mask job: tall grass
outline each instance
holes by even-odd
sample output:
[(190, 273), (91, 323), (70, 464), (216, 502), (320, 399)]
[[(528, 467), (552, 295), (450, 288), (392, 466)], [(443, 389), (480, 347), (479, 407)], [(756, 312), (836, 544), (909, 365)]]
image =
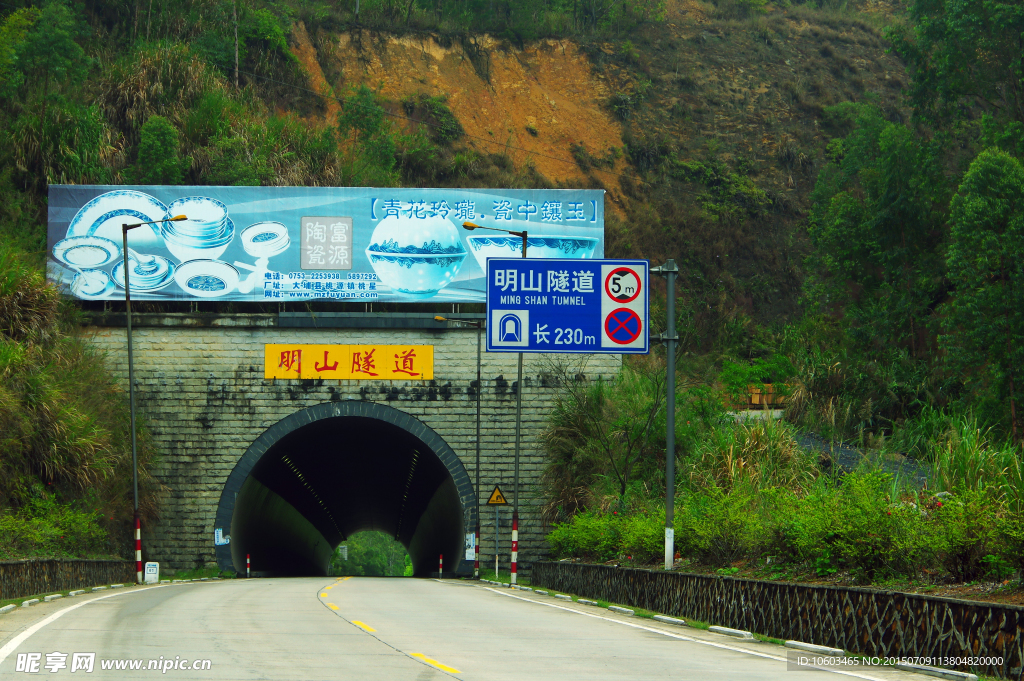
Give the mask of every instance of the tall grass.
[(1021, 463), (1019, 447), (996, 441), (992, 429), (980, 426), (976, 417), (969, 415), (954, 415), (945, 431), (926, 446), (926, 454), (934, 466), (934, 486), (940, 490), (954, 492), (965, 490), (979, 492), (987, 490), (999, 497), (1011, 511), (1018, 513), (1024, 512), (1024, 468)]
[(696, 454), (688, 463), (689, 482), (696, 488), (718, 487), (727, 490), (739, 485), (746, 485), (756, 489), (775, 487), (797, 490), (803, 489), (816, 475), (816, 456), (796, 445), (793, 426), (782, 421), (770, 418), (763, 420), (725, 426), (712, 431), (709, 438), (699, 445)]

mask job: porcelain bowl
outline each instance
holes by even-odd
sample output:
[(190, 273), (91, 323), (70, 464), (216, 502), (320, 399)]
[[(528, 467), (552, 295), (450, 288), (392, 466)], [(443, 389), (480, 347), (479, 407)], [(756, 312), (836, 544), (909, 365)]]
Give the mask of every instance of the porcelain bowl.
[(468, 254), (464, 250), (460, 253), (441, 254), (384, 253), (367, 249), (366, 254), (379, 279), (397, 293), (407, 297), (418, 298), (429, 297), (449, 284), (458, 272)]
[(380, 221), (371, 235), (370, 244), (365, 251), (371, 265), (381, 281), (403, 296), (421, 298), (430, 296), (449, 284), (458, 272), (468, 254), (462, 244), (458, 230), (453, 223), (438, 214), (419, 218), (406, 214), (388, 216)]
[(179, 226), (184, 233), (203, 232), (210, 229), (223, 228), (227, 215), (227, 208), (225, 204), (218, 200), (207, 197), (192, 196), (178, 199), (168, 205), (167, 210), (171, 216), (183, 214), (187, 216), (187, 220), (177, 223), (171, 223)]
[(173, 223), (166, 223), (161, 232), (166, 249), (182, 262), (191, 260), (204, 259), (216, 260), (223, 254), (233, 240), (235, 228), (231, 220), (227, 218), (227, 224), (224, 234), (214, 239), (206, 239), (191, 237), (183, 237), (166, 228)]
[[(527, 245), (527, 258), (559, 258), (592, 259), (599, 240), (595, 237), (584, 237), (552, 235), (550, 236), (528, 236)], [(522, 257), (522, 238), (510, 235), (474, 235), (466, 237), (470, 249), (481, 268), (486, 271), (487, 258), (515, 258)]]
[(167, 250), (183, 263), (188, 261), (202, 259), (217, 260), (227, 249), (230, 242), (225, 242), (221, 245), (210, 247), (188, 246), (173, 242), (165, 238), (165, 246)]

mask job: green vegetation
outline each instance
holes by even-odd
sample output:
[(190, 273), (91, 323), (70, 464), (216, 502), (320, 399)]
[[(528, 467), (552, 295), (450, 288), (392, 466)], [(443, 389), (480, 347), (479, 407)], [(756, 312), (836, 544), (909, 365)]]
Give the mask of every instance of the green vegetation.
[[(44, 282), (42, 273), (11, 247), (0, 245), (0, 502), (0, 557), (45, 556), (100, 556), (120, 553), (129, 546), (132, 478), (127, 406), (123, 393), (106, 370), (102, 358), (76, 334), (77, 312), (59, 299), (56, 291)], [(140, 483), (141, 509), (147, 521), (155, 515), (158, 486), (147, 473), (154, 453), (144, 430), (140, 439)]]
[[(757, 324), (738, 316), (697, 327), (681, 365), (677, 442), (676, 549), (683, 559), (732, 575), (744, 563), (769, 576), (838, 576), (863, 584), (898, 578), (963, 581), (1020, 577), (1022, 503), (1021, 365), (1024, 226), (1023, 108), (1024, 76), (1014, 41), (1024, 26), (1024, 13), (1016, 2), (969, 2), (956, 5), (912, 0), (907, 19), (887, 31), (896, 51), (910, 64), (912, 119), (871, 97), (838, 102), (821, 108), (827, 148), (810, 197), (801, 313), (788, 321)], [(549, 445), (551, 499), (581, 499), (552, 520), (565, 520), (548, 536), (555, 556), (653, 563), (661, 554), (663, 480), (655, 436), (625, 497), (608, 481), (614, 471), (591, 453), (597, 439), (582, 431), (572, 450)], [(697, 186), (702, 221), (727, 226), (783, 207), (777, 194), (762, 191), (734, 170), (708, 160), (683, 160), (666, 138), (651, 138), (629, 150), (634, 166)], [(785, 422), (734, 423), (721, 410), (753, 386), (784, 381)], [(710, 302), (697, 283), (686, 283), (678, 324), (692, 329)], [(552, 435), (587, 413), (570, 401), (549, 423)], [(813, 164), (800, 148), (782, 147), (778, 159), (793, 169)], [(851, 455), (850, 444), (868, 455), (845, 476), (836, 458)], [(762, 4), (721, 2), (737, 17), (762, 12)], [(825, 438), (824, 452), (801, 445), (803, 430)], [(820, 54), (838, 61), (835, 49), (826, 44)], [(615, 443), (619, 456), (629, 449), (626, 440)], [(635, 229), (622, 242), (639, 237)]]
[(329, 574), (337, 576), (410, 576), (414, 573), (411, 560), (403, 545), (389, 535), (376, 531), (363, 531), (348, 537), (335, 552)]
[[(3, 555), (98, 555), (123, 549), (127, 493), (124, 396), (75, 331), (77, 317), (42, 280), (48, 183), (140, 183), (607, 188), (610, 196), (606, 251), (610, 257), (675, 258), (681, 267), (677, 324), (681, 337), (677, 429), (679, 551), (689, 559), (727, 570), (740, 558), (795, 571), (848, 572), (859, 581), (937, 569), (960, 579), (1020, 568), (1022, 354), (1024, 135), (1021, 36), (1024, 10), (1011, 0), (909, 1), (886, 14), (859, 12), (859, 2), (697, 1), (682, 15), (663, 0), (429, 1), (166, 3), (151, 8), (49, 0), (0, 8), (0, 495)], [(594, 150), (572, 139), (561, 152), (584, 176), (560, 183), (468, 137), (454, 102), (428, 89), (397, 102), (332, 70), (330, 48), (342, 30), (354, 37), (411, 32), (462, 51), (482, 79), (491, 78), (484, 31), (508, 52), (541, 38), (574, 38), (606, 86), (604, 108), (622, 127), (622, 141)], [(586, 371), (555, 368), (565, 390), (548, 432), (547, 519), (558, 524), (551, 541), (560, 555), (652, 562), (662, 555), (658, 499), (664, 494), (664, 357), (630, 361), (616, 380), (592, 384), (575, 378)], [(735, 423), (725, 412), (752, 387), (769, 385), (785, 400), (785, 421)], [(340, 569), (385, 575), (405, 568), (391, 547), (362, 548), (360, 535)], [(329, 83), (314, 83), (292, 51), (300, 20)], [(870, 461), (846, 477), (838, 476), (842, 442), (868, 451)], [(929, 490), (895, 469), (907, 461), (927, 471)], [(146, 477), (144, 512), (155, 515), (159, 487)], [(811, 452), (798, 441), (808, 431), (824, 439), (828, 452)], [(665, 302), (653, 296), (654, 333)], [(545, 142), (545, 129), (530, 125), (525, 132)], [(155, 454), (143, 436), (144, 469)]]

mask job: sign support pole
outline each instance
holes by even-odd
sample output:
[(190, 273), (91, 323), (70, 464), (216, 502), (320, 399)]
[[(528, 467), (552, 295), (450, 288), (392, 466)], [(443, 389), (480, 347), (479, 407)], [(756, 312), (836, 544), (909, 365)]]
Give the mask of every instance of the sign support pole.
[[(517, 580), (518, 528), (519, 516), (518, 512), (519, 492), (519, 469), (521, 434), (521, 418), (523, 383), (523, 353), (519, 352), (518, 357), (515, 437), (514, 483), (513, 500), (512, 535), (511, 567), (510, 572), (511, 585), (516, 585)], [(523, 230), (522, 235), (522, 258), (527, 258), (527, 231)], [(529, 329), (523, 329), (525, 334), (529, 335)]]
[(674, 261), (670, 259), (662, 266), (650, 270), (666, 277), (667, 283), (667, 300), (666, 305), (667, 319), (666, 330), (661, 339), (667, 346), (666, 460), (665, 541), (664, 566), (667, 571), (674, 567), (674, 519), (675, 459), (674, 419), (675, 415), (675, 364), (676, 344), (678, 340), (675, 317), (675, 279), (679, 270)]
[(475, 533), (474, 578), (479, 580), (479, 548), (481, 531), (480, 502), (480, 463), (481, 445), (480, 441), (481, 431), (481, 409), (482, 387), (481, 362), (481, 350), (483, 323), (479, 322), (477, 326), (477, 384), (476, 407), (476, 456), (475, 465), (477, 512)]
[(143, 577), (141, 551), (141, 524), (139, 506), (138, 479), (137, 444), (135, 410), (135, 393), (134, 389), (132, 316), (130, 296), (129, 263), (130, 259), (127, 240), (128, 232), (133, 227), (125, 223), (122, 227), (123, 239), (123, 263), (124, 267), (127, 343), (131, 443), (133, 474), (133, 490), (134, 534), (137, 584), (143, 584)]

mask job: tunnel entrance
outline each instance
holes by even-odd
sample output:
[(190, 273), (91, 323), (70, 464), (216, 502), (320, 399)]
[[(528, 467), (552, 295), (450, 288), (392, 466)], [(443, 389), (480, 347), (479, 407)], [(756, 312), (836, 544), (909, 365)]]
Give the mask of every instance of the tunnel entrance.
[(415, 576), (437, 572), (439, 556), (443, 555), (445, 572), (472, 573), (472, 563), (465, 560), (465, 528), (476, 527), (474, 490), (462, 462), (442, 438), (415, 417), (385, 405), (355, 400), (322, 404), (299, 411), (269, 428), (251, 445), (233, 469), (222, 492), (215, 526), (231, 543), (215, 547), (220, 567), (244, 574), (248, 554), (254, 574), (268, 576), (327, 575), (335, 547), (357, 532), (374, 529), (392, 535), (408, 549)]

